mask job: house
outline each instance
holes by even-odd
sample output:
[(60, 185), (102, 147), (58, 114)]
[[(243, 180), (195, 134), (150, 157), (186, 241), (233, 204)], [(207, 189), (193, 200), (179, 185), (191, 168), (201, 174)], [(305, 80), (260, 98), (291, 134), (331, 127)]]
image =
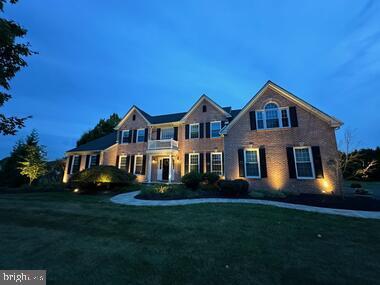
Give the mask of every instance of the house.
[(339, 171), (337, 165), (338, 152), (336, 143), (335, 130), (342, 125), (341, 121), (321, 111), (272, 82), (268, 81), (242, 109), (234, 110), (229, 107), (222, 107), (204, 94), (187, 112), (152, 116), (135, 106), (131, 108), (116, 127), (115, 132), (68, 151), (64, 182), (67, 182), (72, 173), (97, 165), (113, 165), (137, 175), (139, 182), (180, 182), (181, 176), (191, 171), (214, 172), (226, 179), (247, 179), (252, 189), (283, 190), (314, 193), (339, 191), (341, 187)]

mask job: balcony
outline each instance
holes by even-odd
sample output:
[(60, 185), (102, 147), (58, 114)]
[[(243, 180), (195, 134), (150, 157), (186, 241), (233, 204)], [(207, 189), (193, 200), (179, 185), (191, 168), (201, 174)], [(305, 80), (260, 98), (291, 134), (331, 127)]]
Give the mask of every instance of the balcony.
[(178, 149), (178, 141), (176, 141), (173, 139), (166, 139), (164, 140), (148, 140), (148, 151), (153, 152), (157, 152), (162, 150), (177, 151)]

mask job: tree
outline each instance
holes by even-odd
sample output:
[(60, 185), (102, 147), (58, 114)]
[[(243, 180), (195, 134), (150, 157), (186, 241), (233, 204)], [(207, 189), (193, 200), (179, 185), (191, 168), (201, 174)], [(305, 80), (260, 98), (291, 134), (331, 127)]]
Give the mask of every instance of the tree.
[(29, 178), (29, 185), (31, 185), (35, 180), (43, 175), (47, 172), (46, 162), (45, 157), (46, 155), (44, 151), (41, 146), (37, 145), (38, 146), (27, 146), (26, 150), (27, 154), (26, 155), (25, 160), (24, 160), (20, 162), (20, 166), (17, 168), (20, 170), (20, 174)]
[[(27, 62), (23, 59), (36, 53), (29, 49), (30, 45), (29, 43), (22, 43), (18, 42), (19, 39), (24, 37), (28, 32), (18, 24), (11, 20), (0, 18), (0, 107), (4, 106), (4, 103), (10, 100), (12, 96), (6, 92), (10, 90), (10, 81), (16, 74), (22, 68), (27, 66)], [(5, 114), (0, 113), (0, 134), (7, 135), (15, 135), (17, 131), (25, 126), (25, 122), (30, 116), (21, 118), (14, 116), (7, 117)], [(8, 2), (7, 0), (0, 0), (0, 12), (4, 12), (4, 4)], [(10, 4), (15, 4), (18, 0), (10, 0)]]
[(114, 113), (107, 119), (100, 119), (98, 123), (93, 129), (86, 132), (85, 132), (77, 142), (77, 146), (82, 145), (88, 142), (108, 134), (114, 131), (114, 129), (121, 119), (116, 113)]

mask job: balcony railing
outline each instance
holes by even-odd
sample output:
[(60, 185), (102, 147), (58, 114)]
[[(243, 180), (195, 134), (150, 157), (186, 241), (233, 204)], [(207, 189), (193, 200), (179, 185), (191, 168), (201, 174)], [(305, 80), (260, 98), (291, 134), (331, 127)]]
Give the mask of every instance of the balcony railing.
[(177, 150), (178, 148), (178, 141), (176, 141), (172, 139), (167, 139), (163, 140), (148, 140), (148, 150), (163, 150), (168, 149)]

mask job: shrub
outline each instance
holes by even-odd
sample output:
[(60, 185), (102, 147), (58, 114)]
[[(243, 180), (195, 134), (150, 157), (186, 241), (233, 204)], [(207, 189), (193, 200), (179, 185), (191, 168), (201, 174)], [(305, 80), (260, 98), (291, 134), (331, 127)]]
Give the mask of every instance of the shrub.
[(258, 199), (265, 198), (265, 197), (264, 193), (256, 191), (251, 191), (249, 194), (250, 197), (253, 198)]
[(357, 188), (362, 188), (362, 185), (359, 183), (352, 183), (350, 187), (352, 188), (359, 189)]
[(220, 177), (218, 174), (210, 172), (208, 172), (203, 174), (202, 179), (203, 181), (210, 185), (214, 185), (215, 184), (219, 181)]
[(219, 184), (220, 189), (221, 193), (223, 196), (234, 197), (244, 196), (248, 194), (249, 184), (246, 180), (238, 179), (234, 180), (220, 180), (218, 184)]
[(187, 188), (183, 185), (159, 185), (144, 185), (142, 189), (140, 194), (136, 197), (141, 199), (156, 200), (161, 200), (182, 199), (193, 198), (197, 197), (197, 192), (192, 191)]
[(264, 191), (263, 193), (265, 197), (270, 198), (275, 198), (275, 199), (279, 198), (281, 199), (286, 198), (287, 195), (283, 192), (278, 190), (267, 190), (269, 191)]
[(202, 180), (202, 176), (200, 173), (196, 172), (191, 172), (184, 175), (181, 180), (185, 185), (188, 188), (195, 190), (199, 187), (199, 185)]
[(97, 190), (107, 189), (111, 189), (116, 187), (132, 185), (135, 182), (136, 176), (118, 168), (114, 166), (95, 166), (77, 173), (73, 175), (70, 179), (69, 184), (72, 187), (77, 187), (83, 190), (92, 190), (99, 189)]

